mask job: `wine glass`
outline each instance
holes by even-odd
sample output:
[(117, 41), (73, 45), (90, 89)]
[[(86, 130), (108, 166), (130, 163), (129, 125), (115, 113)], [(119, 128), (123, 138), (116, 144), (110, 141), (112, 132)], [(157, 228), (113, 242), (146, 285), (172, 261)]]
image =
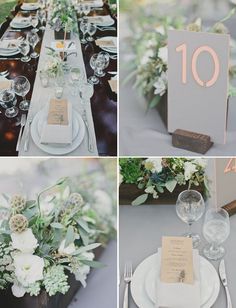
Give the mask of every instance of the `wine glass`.
[(89, 22), (87, 31), (89, 35), (89, 38), (88, 36), (87, 41), (91, 42), (94, 41), (93, 35), (96, 33), (97, 28), (95, 24), (91, 23), (90, 24)]
[(84, 4), (84, 6), (83, 11), (86, 16), (90, 13), (91, 9), (91, 8), (89, 4)]
[(25, 40), (21, 42), (18, 47), (20, 51), (23, 56), (22, 58), (21, 56), (21, 61), (24, 62), (28, 62), (32, 59), (28, 56), (29, 51), (30, 53), (30, 48), (28, 40)]
[(37, 33), (31, 31), (31, 33), (30, 31), (27, 35), (27, 38), (29, 42), (29, 43), (33, 48), (33, 53), (30, 54), (31, 58), (36, 58), (40, 55), (34, 50), (35, 48), (35, 47), (39, 41), (39, 37)]
[(201, 194), (197, 191), (193, 190), (185, 190), (179, 194), (176, 204), (176, 211), (179, 218), (183, 221), (189, 225), (189, 231), (188, 233), (184, 235), (190, 238), (192, 238), (193, 244), (193, 248), (197, 248), (200, 242), (200, 238), (198, 234), (193, 234), (191, 228), (193, 223), (201, 218), (205, 210), (205, 204)]
[(205, 246), (203, 252), (206, 257), (211, 260), (217, 260), (223, 257), (225, 253), (225, 249), (221, 245), (228, 237), (230, 233), (230, 227), (229, 214), (223, 208), (217, 209), (212, 209), (207, 210), (205, 217), (203, 227), (203, 234), (205, 238), (209, 244)]
[(19, 77), (15, 77), (13, 81), (13, 89), (15, 93), (23, 98), (24, 99), (20, 102), (19, 107), (21, 110), (26, 111), (29, 109), (29, 101), (26, 100), (26, 96), (30, 89), (30, 83), (28, 79), (26, 77), (22, 76), (17, 76)]
[(78, 91), (80, 82), (83, 81), (84, 77), (84, 75), (80, 68), (71, 68), (70, 73), (70, 77), (71, 83), (73, 87), (72, 95), (78, 95)]
[(0, 92), (0, 105), (4, 108), (6, 109), (5, 114), (5, 115), (7, 118), (11, 118), (16, 117), (19, 111), (17, 107), (15, 107), (17, 100), (16, 100), (14, 91), (11, 89), (7, 89)]
[(92, 84), (90, 83), (85, 82), (83, 83), (82, 83), (81, 87), (80, 96), (82, 100), (82, 103), (85, 104), (87, 103), (85, 102), (90, 102), (90, 98), (93, 96), (94, 92), (94, 88)]
[[(101, 52), (98, 54), (98, 58), (100, 61), (99, 65), (97, 67), (96, 74), (98, 77), (102, 77), (105, 76), (105, 72), (103, 70), (108, 67), (110, 59), (110, 57), (108, 53), (106, 52)], [(98, 64), (98, 61), (97, 62)]]
[(36, 15), (32, 15), (31, 18), (31, 25), (32, 25), (34, 29), (32, 29), (32, 32), (36, 33), (36, 32), (40, 31), (37, 29), (38, 21), (38, 16)]
[(85, 38), (85, 34), (87, 33), (88, 27), (88, 22), (87, 20), (83, 18), (83, 19), (80, 24), (80, 29), (83, 34), (83, 38), (81, 39), (81, 43), (84, 44), (88, 43), (87, 42), (87, 40)]
[(45, 10), (41, 9), (42, 10), (38, 10), (37, 14), (39, 21), (40, 19), (40, 25), (41, 23), (40, 29), (41, 31), (45, 31), (45, 27), (44, 24), (46, 21), (46, 14)]
[(94, 85), (99, 83), (99, 80), (97, 76), (96, 75), (97, 64), (96, 61), (97, 63), (98, 54), (94, 54), (90, 59), (90, 65), (91, 67), (94, 71), (94, 75), (90, 77), (89, 76), (88, 82)]

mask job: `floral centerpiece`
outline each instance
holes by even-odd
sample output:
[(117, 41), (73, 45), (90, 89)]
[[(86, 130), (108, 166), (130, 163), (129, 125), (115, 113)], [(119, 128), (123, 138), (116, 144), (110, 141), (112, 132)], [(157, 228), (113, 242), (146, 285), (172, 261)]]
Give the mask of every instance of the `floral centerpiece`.
[[(136, 18), (134, 22), (135, 35), (133, 41), (133, 45), (135, 56), (135, 60), (130, 68), (131, 69), (131, 73), (126, 80), (127, 81), (134, 76), (136, 77), (135, 85), (148, 100), (148, 107), (151, 108), (155, 107), (163, 102), (168, 90), (168, 61), (167, 38), (168, 29), (184, 29), (197, 32), (204, 31), (221, 34), (226, 34), (230, 32), (224, 24), (225, 21), (235, 14), (235, 8), (225, 18), (215, 24), (211, 27), (207, 29), (203, 27), (202, 22), (200, 18), (190, 24), (186, 24), (184, 17), (160, 17), (151, 15), (145, 18), (142, 11), (141, 16)], [(230, 66), (229, 73), (230, 81), (236, 74), (236, 70), (235, 66)], [(236, 95), (236, 88), (231, 85), (230, 83), (228, 96), (231, 97)]]
[(70, 39), (71, 37), (71, 33), (74, 32), (76, 33), (78, 31), (77, 18), (76, 11), (74, 7), (70, 1), (64, 0), (54, 0), (52, 4), (51, 12), (50, 25), (54, 31), (55, 35), (55, 39), (59, 39), (61, 40), (66, 39)]
[(66, 294), (71, 287), (68, 280), (71, 275), (85, 287), (86, 279), (91, 267), (99, 268), (103, 265), (94, 260), (93, 250), (106, 243), (114, 232), (114, 225), (107, 213), (102, 211), (100, 204), (105, 202), (105, 208), (109, 206), (109, 216), (113, 217), (111, 207), (111, 198), (105, 190), (96, 190), (88, 196), (85, 192), (85, 185), (88, 185), (88, 180), (81, 184), (81, 193), (78, 192), (78, 182), (70, 182), (68, 178), (63, 178), (54, 185), (40, 192), (35, 200), (28, 200), (22, 195), (7, 196), (2, 194), (1, 201), (0, 230), (0, 290), (4, 290), (10, 287), (14, 296), (21, 297), (27, 294), (31, 296), (38, 296), (42, 292), (46, 292), (49, 297), (53, 296), (59, 293)]
[(173, 193), (177, 186), (181, 186), (185, 189), (189, 189), (192, 187), (201, 187), (206, 197), (209, 193), (208, 184), (208, 179), (205, 172), (207, 161), (201, 158), (122, 158), (120, 161), (120, 183), (133, 184), (139, 189), (141, 194), (131, 203), (134, 205), (139, 205), (145, 203), (150, 195), (153, 199), (156, 199), (167, 192)]

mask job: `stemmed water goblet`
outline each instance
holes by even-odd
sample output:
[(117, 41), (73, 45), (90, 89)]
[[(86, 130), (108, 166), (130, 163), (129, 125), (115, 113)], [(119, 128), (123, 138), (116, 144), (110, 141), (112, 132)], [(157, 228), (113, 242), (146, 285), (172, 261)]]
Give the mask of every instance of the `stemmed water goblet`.
[[(94, 75), (90, 77), (89, 76), (88, 82), (94, 85), (98, 84), (99, 82), (99, 80), (97, 76), (96, 75), (97, 66), (100, 66), (101, 61), (98, 61), (98, 54), (94, 54), (90, 59), (90, 65), (91, 67), (94, 71)], [(98, 62), (100, 63), (97, 63)]]
[(39, 37), (37, 33), (31, 31), (31, 33), (30, 31), (27, 35), (27, 38), (29, 42), (29, 43), (33, 48), (33, 53), (30, 54), (31, 58), (36, 58), (40, 55), (35, 51), (35, 48), (37, 44), (39, 41)]
[(106, 52), (100, 52), (98, 55), (98, 60), (102, 61), (101, 62), (101, 65), (98, 65), (97, 68), (96, 73), (95, 71), (96, 76), (101, 77), (105, 76), (105, 74), (104, 69), (108, 67), (110, 61), (110, 57), (108, 53)]
[(17, 107), (15, 106), (17, 102), (13, 89), (7, 89), (0, 92), (0, 105), (4, 108), (6, 109), (5, 114), (5, 115), (7, 118), (11, 118), (16, 117), (19, 111)]
[(90, 98), (93, 96), (94, 92), (94, 88), (92, 84), (90, 83), (85, 82), (81, 84), (80, 91), (80, 96), (82, 100), (82, 103), (85, 104), (87, 103), (85, 102), (90, 102)]
[(38, 10), (37, 15), (41, 25), (40, 28), (41, 31), (45, 31), (45, 27), (44, 24), (46, 21), (46, 14), (45, 10), (41, 9), (42, 10)]
[(203, 227), (203, 234), (208, 243), (203, 250), (204, 255), (211, 260), (216, 260), (220, 259), (224, 256), (225, 252), (224, 247), (220, 245), (227, 239), (230, 233), (230, 227), (229, 214), (223, 208), (217, 209), (212, 208), (206, 212)]
[(85, 38), (85, 34), (87, 33), (88, 27), (88, 20), (84, 18), (83, 18), (80, 24), (80, 29), (83, 34), (83, 39), (82, 37), (81, 42), (82, 44), (86, 44), (87, 42), (87, 40)]
[(13, 89), (15, 93), (23, 98), (24, 99), (20, 102), (19, 107), (21, 110), (26, 111), (29, 109), (29, 101), (26, 100), (26, 96), (27, 94), (30, 90), (30, 83), (28, 79), (24, 76), (17, 76), (19, 77), (15, 77), (13, 81)]
[(91, 23), (90, 24), (89, 22), (87, 31), (89, 35), (89, 38), (88, 36), (87, 41), (92, 42), (94, 41), (93, 35), (96, 33), (97, 28), (95, 24)]
[(79, 94), (79, 85), (84, 79), (84, 75), (80, 68), (71, 68), (70, 73), (70, 80), (73, 87), (72, 95), (76, 96), (77, 95)]
[(28, 40), (25, 39), (25, 40), (20, 43), (18, 47), (20, 51), (23, 56), (22, 58), (21, 56), (21, 61), (24, 62), (28, 62), (32, 59), (28, 56), (29, 51), (30, 53), (30, 48)]
[(84, 13), (87, 17), (89, 13), (90, 13), (91, 9), (91, 8), (89, 4), (84, 4), (83, 7), (84, 5), (83, 10)]
[(31, 24), (33, 27), (32, 32), (36, 33), (36, 32), (40, 31), (37, 29), (38, 21), (38, 16), (36, 15), (32, 15), (31, 18)]
[(179, 194), (176, 204), (176, 211), (179, 218), (183, 221), (188, 224), (189, 228), (189, 232), (183, 235), (192, 238), (193, 244), (193, 248), (197, 248), (200, 243), (200, 238), (198, 234), (193, 234), (191, 228), (193, 223), (199, 220), (202, 216), (205, 210), (205, 204), (202, 196), (198, 191), (192, 190), (185, 190)]

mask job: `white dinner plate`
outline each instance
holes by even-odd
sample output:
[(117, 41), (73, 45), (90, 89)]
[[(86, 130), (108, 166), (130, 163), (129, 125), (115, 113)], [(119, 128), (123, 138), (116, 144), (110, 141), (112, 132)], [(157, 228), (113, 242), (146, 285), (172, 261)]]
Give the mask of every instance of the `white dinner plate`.
[(32, 122), (31, 127), (31, 135), (34, 142), (40, 149), (47, 153), (54, 155), (64, 155), (69, 153), (73, 151), (77, 148), (79, 147), (83, 140), (85, 135), (85, 125), (83, 120), (79, 113), (77, 111), (73, 110), (72, 122), (73, 136), (73, 140), (71, 144), (70, 145), (66, 145), (60, 146), (61, 145), (41, 144), (40, 141), (40, 136), (39, 131), (42, 124), (38, 122), (41, 121), (43, 116), (44, 118), (45, 110), (40, 110), (35, 116)]
[(28, 11), (32, 11), (37, 10), (39, 9), (39, 5), (35, 3), (23, 3), (21, 7), (21, 10)]
[[(104, 19), (104, 16), (88, 17), (89, 21), (90, 22), (96, 24), (98, 26), (103, 27), (107, 27), (111, 26), (115, 23), (114, 19), (112, 19), (110, 15), (106, 15), (110, 17), (105, 17)], [(97, 23), (93, 21), (96, 20), (98, 17), (99, 19), (99, 17), (103, 19), (102, 21)]]
[(0, 51), (0, 56), (7, 57), (13, 56), (18, 54), (21, 52), (18, 50), (18, 49), (11, 52), (6, 52)]
[[(155, 294), (156, 290), (155, 283), (155, 274), (157, 270), (157, 254), (155, 254), (150, 256), (140, 263), (136, 269), (132, 278), (131, 285), (131, 293), (134, 300), (138, 307), (143, 308), (155, 308)], [(201, 286), (201, 308), (208, 308), (212, 307), (218, 296), (220, 288), (220, 283), (218, 275), (215, 269), (209, 261), (200, 256), (200, 264)], [(152, 274), (149, 274), (151, 270)]]
[(17, 29), (22, 29), (27, 28), (31, 26), (31, 23), (19, 24), (20, 23), (15, 24), (13, 20), (10, 24), (11, 27)]
[[(117, 46), (115, 47), (102, 47), (100, 46), (101, 49), (107, 52), (112, 53), (117, 53)], [(113, 40), (114, 38), (117, 39), (117, 37), (107, 36), (105, 37), (100, 38), (103, 40)]]

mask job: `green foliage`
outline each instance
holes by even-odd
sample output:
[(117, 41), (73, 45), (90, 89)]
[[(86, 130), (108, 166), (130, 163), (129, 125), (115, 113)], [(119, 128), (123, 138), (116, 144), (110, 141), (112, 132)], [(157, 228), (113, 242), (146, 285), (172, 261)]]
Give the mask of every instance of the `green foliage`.
[(136, 158), (122, 158), (118, 161), (120, 162), (121, 173), (123, 177), (123, 182), (126, 183), (132, 184), (136, 184), (142, 173), (141, 169), (142, 159)]
[(64, 272), (64, 267), (60, 265), (54, 265), (48, 268), (47, 268), (46, 272), (44, 275), (44, 277), (43, 284), (49, 296), (53, 296), (54, 295), (58, 292), (64, 294), (69, 290), (69, 286), (67, 281), (68, 277), (67, 276)]

